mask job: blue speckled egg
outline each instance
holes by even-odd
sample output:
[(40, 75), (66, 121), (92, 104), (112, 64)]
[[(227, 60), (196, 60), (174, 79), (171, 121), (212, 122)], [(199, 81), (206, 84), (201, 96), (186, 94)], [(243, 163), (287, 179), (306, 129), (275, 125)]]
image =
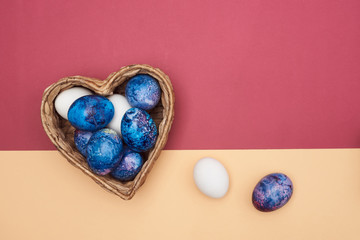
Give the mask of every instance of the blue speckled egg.
[(93, 134), (93, 132), (78, 130), (77, 128), (74, 133), (74, 140), (76, 148), (78, 149), (83, 156), (85, 156), (87, 155), (86, 148), (87, 150), (87, 145), (89, 140)]
[(158, 103), (160, 99), (161, 94), (161, 90), (159, 84), (154, 78), (149, 75), (144, 74), (140, 74), (133, 77), (129, 81), (126, 86), (125, 93), (127, 99), (129, 103), (132, 107), (136, 107), (145, 110), (149, 110), (155, 107)]
[(155, 145), (157, 137), (157, 128), (154, 121), (149, 114), (145, 111), (138, 108), (131, 108), (125, 113), (122, 119), (121, 125), (121, 129), (122, 135), (124, 141), (131, 150), (138, 152), (142, 152), (146, 151), (150, 149)]
[(89, 166), (94, 173), (101, 175), (106, 175), (118, 164), (121, 159), (123, 147), (123, 144), (118, 134), (112, 129), (104, 128), (94, 133), (90, 139), (87, 146), (87, 161)]
[(114, 114), (114, 108), (112, 103), (106, 98), (102, 96), (94, 95), (90, 95), (79, 98), (70, 106), (68, 113), (68, 119), (73, 126), (77, 129), (85, 131), (96, 131), (100, 129), (105, 127), (112, 119)]
[(140, 171), (142, 167), (143, 163), (143, 159), (140, 153), (135, 152), (129, 149), (130, 148), (125, 148), (127, 149), (123, 151), (123, 156), (119, 164), (113, 171), (112, 169), (111, 175), (115, 178), (121, 181), (129, 181), (133, 180)]
[(279, 173), (274, 173), (268, 175), (261, 179), (254, 189), (252, 197), (252, 201), (254, 206), (259, 210), (264, 212), (268, 212), (276, 210), (280, 208), (286, 204), (292, 196), (293, 190), (293, 186), (292, 182), (285, 174)]

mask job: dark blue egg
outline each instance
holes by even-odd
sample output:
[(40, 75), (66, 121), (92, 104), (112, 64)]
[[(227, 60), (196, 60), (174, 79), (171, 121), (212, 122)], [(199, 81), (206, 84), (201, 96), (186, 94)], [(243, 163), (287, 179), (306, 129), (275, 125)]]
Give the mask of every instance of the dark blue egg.
[(158, 103), (160, 99), (161, 94), (161, 90), (159, 84), (154, 78), (149, 75), (140, 74), (131, 78), (129, 82), (127, 83), (125, 91), (126, 98), (131, 106), (134, 107), (140, 108), (145, 110), (149, 110), (155, 107)]
[(121, 130), (122, 136), (124, 141), (131, 150), (138, 152), (142, 152), (147, 151), (155, 145), (157, 137), (157, 128), (154, 121), (149, 114), (145, 111), (138, 108), (131, 108), (125, 113), (122, 119), (121, 126)]
[(274, 173), (268, 175), (261, 179), (254, 189), (252, 197), (252, 201), (254, 206), (259, 210), (264, 212), (268, 212), (276, 210), (280, 208), (286, 204), (292, 196), (293, 190), (293, 186), (292, 182), (285, 174), (279, 173)]
[(102, 96), (94, 95), (89, 95), (80, 98), (75, 101), (70, 107), (68, 114), (68, 119), (73, 126), (77, 129), (85, 131), (95, 131), (105, 127), (112, 120), (114, 113), (114, 107), (112, 103), (106, 98)]
[(142, 167), (143, 163), (143, 159), (140, 153), (135, 152), (129, 149), (130, 148), (125, 148), (127, 149), (123, 151), (123, 156), (119, 164), (119, 165), (112, 170), (111, 175), (115, 178), (121, 181), (129, 181), (133, 180), (140, 171)]
[(88, 143), (87, 148), (87, 161), (89, 166), (94, 173), (101, 175), (106, 175), (118, 164), (121, 159), (123, 147), (123, 144), (120, 137), (115, 131), (111, 129), (106, 128), (98, 131), (93, 134)]
[(87, 150), (87, 145), (89, 140), (93, 134), (93, 132), (78, 130), (77, 128), (74, 133), (74, 140), (76, 147), (84, 157), (85, 156), (87, 155), (86, 148)]

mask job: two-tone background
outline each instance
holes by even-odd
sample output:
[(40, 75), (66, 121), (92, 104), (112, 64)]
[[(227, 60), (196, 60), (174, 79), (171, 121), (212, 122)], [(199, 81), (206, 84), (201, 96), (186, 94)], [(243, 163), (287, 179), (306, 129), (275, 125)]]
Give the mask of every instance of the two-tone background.
[[(72, 1), (17, 0), (1, 2), (0, 14), (0, 239), (234, 239), (357, 239), (360, 220), (360, 2), (355, 0), (337, 1), (333, 0), (293, 1), (278, 0), (182, 1)], [(40, 117), (40, 105), (43, 91), (46, 87), (65, 76), (80, 75), (105, 79), (107, 75), (123, 66), (137, 63), (145, 63), (162, 69), (171, 79), (176, 95), (175, 118), (166, 149), (158, 160), (147, 181), (131, 201), (126, 202), (102, 189), (89, 178), (73, 167), (55, 150), (42, 128)], [(285, 207), (273, 213), (260, 213), (251, 205), (251, 192), (257, 181), (266, 174), (277, 171), (285, 172), (293, 179), (295, 189), (293, 197)], [(192, 179), (192, 168), (198, 159), (206, 156), (215, 157), (225, 165), (230, 175), (230, 189), (225, 198), (217, 200), (209, 199), (197, 190)]]

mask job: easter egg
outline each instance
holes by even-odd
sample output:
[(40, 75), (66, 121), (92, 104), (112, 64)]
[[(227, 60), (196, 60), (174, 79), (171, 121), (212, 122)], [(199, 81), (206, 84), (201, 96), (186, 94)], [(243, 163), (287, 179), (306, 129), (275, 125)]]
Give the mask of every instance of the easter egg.
[(118, 134), (112, 129), (104, 128), (94, 133), (91, 137), (88, 143), (87, 148), (87, 162), (91, 170), (95, 173), (99, 175), (105, 175), (109, 173), (119, 162), (121, 160), (121, 156), (123, 148), (123, 144)]
[(93, 134), (93, 132), (78, 130), (77, 128), (74, 133), (74, 140), (76, 148), (78, 149), (83, 156), (85, 156), (87, 155), (86, 148), (87, 150), (87, 145), (89, 140)]
[(207, 157), (199, 160), (195, 165), (193, 172), (193, 177), (196, 185), (199, 190), (206, 195), (212, 198), (221, 198), (227, 193), (229, 186), (229, 176), (224, 166), (217, 160), (213, 158)]
[(261, 179), (255, 187), (252, 196), (252, 201), (255, 208), (259, 210), (264, 212), (268, 212), (276, 210), (284, 206), (288, 202), (292, 195), (293, 191), (293, 185), (291, 180), (285, 174), (279, 173), (274, 173), (268, 175)]
[(73, 103), (76, 100), (81, 97), (88, 95), (92, 95), (91, 91), (85, 88), (79, 87), (75, 87), (65, 90), (58, 94), (58, 95), (55, 100), (54, 106), (56, 111), (59, 115), (65, 119), (69, 119), (67, 115), (70, 107)]
[(119, 94), (114, 94), (107, 98), (110, 100), (114, 107), (115, 113), (114, 111), (114, 116), (110, 123), (109, 123), (107, 127), (112, 129), (115, 130), (121, 137), (121, 121), (126, 111), (130, 109), (131, 107), (126, 98), (123, 96)]
[(142, 167), (143, 163), (143, 159), (140, 153), (135, 152), (131, 150), (127, 147), (124, 151), (123, 156), (119, 164), (119, 165), (112, 170), (111, 175), (115, 178), (121, 181), (129, 181), (133, 180), (140, 171)]
[(112, 120), (114, 113), (114, 107), (112, 103), (106, 98), (102, 96), (94, 95), (88, 95), (90, 96), (85, 96), (78, 99), (71, 105), (68, 114), (68, 119), (73, 126), (77, 129), (85, 131), (95, 131), (105, 127)]
[(125, 113), (122, 119), (121, 126), (122, 136), (124, 141), (131, 150), (138, 152), (142, 152), (147, 151), (155, 145), (157, 137), (157, 128), (154, 121), (149, 114), (145, 111), (138, 108), (131, 108)]
[(155, 107), (158, 103), (160, 99), (161, 94), (161, 90), (159, 84), (154, 78), (149, 75), (144, 74), (140, 74), (131, 78), (129, 82), (127, 83), (125, 91), (126, 98), (132, 107), (136, 107), (145, 110), (149, 110)]

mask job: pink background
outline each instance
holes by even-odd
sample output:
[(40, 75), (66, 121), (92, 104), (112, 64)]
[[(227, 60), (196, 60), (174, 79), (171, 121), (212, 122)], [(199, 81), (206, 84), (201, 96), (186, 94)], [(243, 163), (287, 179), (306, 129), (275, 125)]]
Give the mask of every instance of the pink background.
[(0, 150), (54, 149), (43, 130), (40, 119), (40, 105), (43, 89), (64, 76), (82, 75), (104, 79), (110, 73), (117, 70), (122, 66), (137, 63), (146, 63), (160, 68), (170, 76), (176, 93), (176, 114), (167, 149), (290, 148), (315, 148), (360, 147), (360, 0), (341, 1), (321, 0), (302, 1), (298, 0), (288, 1), (284, 0), (212, 1), (195, 0), (183, 1), (80, 1), (17, 0), (2, 2), (0, 10), (0, 115)]

